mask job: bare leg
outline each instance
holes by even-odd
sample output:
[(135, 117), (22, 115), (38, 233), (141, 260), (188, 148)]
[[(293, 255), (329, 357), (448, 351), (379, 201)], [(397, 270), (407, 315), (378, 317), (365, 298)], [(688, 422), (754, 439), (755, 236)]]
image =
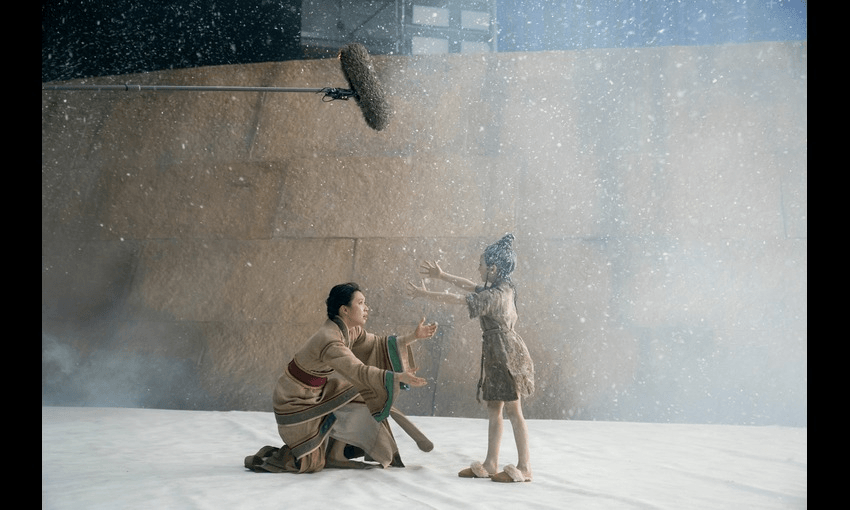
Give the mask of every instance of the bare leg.
[(330, 446), (327, 455), (328, 460), (332, 461), (336, 461), (343, 462), (347, 460), (344, 455), (344, 450), (346, 443), (338, 440), (334, 440)]
[(505, 403), (505, 410), (512, 426), (518, 454), (518, 458), (517, 469), (522, 472), (526, 478), (532, 478), (532, 472), (530, 464), (529, 437), (527, 425), (523, 414), (520, 399)]
[(338, 440), (334, 440), (327, 452), (325, 467), (330, 468), (366, 469), (372, 466), (363, 462), (349, 460), (345, 456), (344, 451), (346, 443)]
[(487, 404), (489, 422), (488, 431), (488, 445), (487, 454), (483, 466), (491, 475), (499, 472), (498, 463), (503, 427), (503, 423), (502, 412), (504, 403), (500, 401), (488, 401)]

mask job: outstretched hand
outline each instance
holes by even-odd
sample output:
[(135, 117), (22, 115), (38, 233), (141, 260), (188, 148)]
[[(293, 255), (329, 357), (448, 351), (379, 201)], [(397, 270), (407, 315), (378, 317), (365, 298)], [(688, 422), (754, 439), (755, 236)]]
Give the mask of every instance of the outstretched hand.
[(426, 295), (428, 291), (425, 285), (424, 281), (421, 282), (421, 287), (416, 286), (414, 283), (410, 282), (407, 283), (407, 293), (410, 297), (414, 298)]
[(438, 325), (436, 322), (426, 325), (425, 322), (425, 316), (421, 320), (414, 333), (414, 338), (419, 339), (430, 338), (436, 332)]
[(407, 384), (413, 387), (419, 387), (427, 385), (427, 380), (423, 378), (419, 377), (415, 375), (416, 370), (409, 370), (411, 371), (399, 372), (395, 372), (395, 376), (396, 380), (400, 383)]
[(440, 279), (444, 273), (437, 261), (423, 261), (420, 266), (420, 274), (421, 274), (429, 278)]

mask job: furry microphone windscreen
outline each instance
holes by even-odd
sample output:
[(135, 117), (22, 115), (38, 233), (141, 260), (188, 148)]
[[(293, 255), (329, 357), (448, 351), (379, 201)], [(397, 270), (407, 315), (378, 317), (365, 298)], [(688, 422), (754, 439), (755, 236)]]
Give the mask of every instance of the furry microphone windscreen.
[(385, 97), (384, 91), (376, 76), (372, 62), (367, 50), (362, 44), (352, 43), (342, 48), (339, 54), (342, 70), (352, 90), (356, 93), (355, 97), (369, 127), (378, 131), (383, 130), (388, 124), (392, 115), (392, 110)]

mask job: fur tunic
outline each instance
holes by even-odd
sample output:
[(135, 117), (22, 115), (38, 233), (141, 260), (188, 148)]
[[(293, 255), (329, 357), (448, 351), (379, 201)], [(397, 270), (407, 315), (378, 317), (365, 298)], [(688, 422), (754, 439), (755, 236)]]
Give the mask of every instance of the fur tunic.
[(518, 396), (530, 396), (534, 390), (534, 365), (524, 341), (514, 329), (517, 319), (514, 288), (505, 280), (488, 288), (480, 288), (475, 292), (466, 296), (470, 318), (479, 318), (483, 334), (481, 369), (482, 373), (479, 388), (483, 389), (483, 400), (488, 401), (510, 401), (517, 400)]
[(409, 348), (403, 353), (397, 348), (396, 336), (376, 336), (358, 327), (350, 330), (352, 338), (333, 321), (328, 320), (295, 355), (278, 380), (274, 393), (273, 402), (279, 433), (291, 455), (286, 470), (308, 472), (321, 470), (325, 463), (325, 446), (328, 435), (363, 449), (373, 459), (386, 467), (398, 450), (386, 418), (400, 387), (392, 372), (403, 371), (412, 364), (412, 354)]

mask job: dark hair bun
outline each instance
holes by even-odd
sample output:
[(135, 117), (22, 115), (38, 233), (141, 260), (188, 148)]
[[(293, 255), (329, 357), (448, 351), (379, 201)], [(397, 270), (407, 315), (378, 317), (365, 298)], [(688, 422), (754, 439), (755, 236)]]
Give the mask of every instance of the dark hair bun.
[(484, 251), (484, 261), (487, 266), (496, 266), (498, 279), (507, 279), (514, 270), (516, 265), (516, 255), (512, 248), (512, 242), (515, 236), (511, 233), (507, 233), (498, 241), (487, 247)]
[(337, 285), (332, 288), (326, 301), (326, 309), (328, 318), (332, 320), (336, 317), (341, 306), (350, 306), (354, 293), (361, 290), (357, 283), (353, 282), (346, 283)]

